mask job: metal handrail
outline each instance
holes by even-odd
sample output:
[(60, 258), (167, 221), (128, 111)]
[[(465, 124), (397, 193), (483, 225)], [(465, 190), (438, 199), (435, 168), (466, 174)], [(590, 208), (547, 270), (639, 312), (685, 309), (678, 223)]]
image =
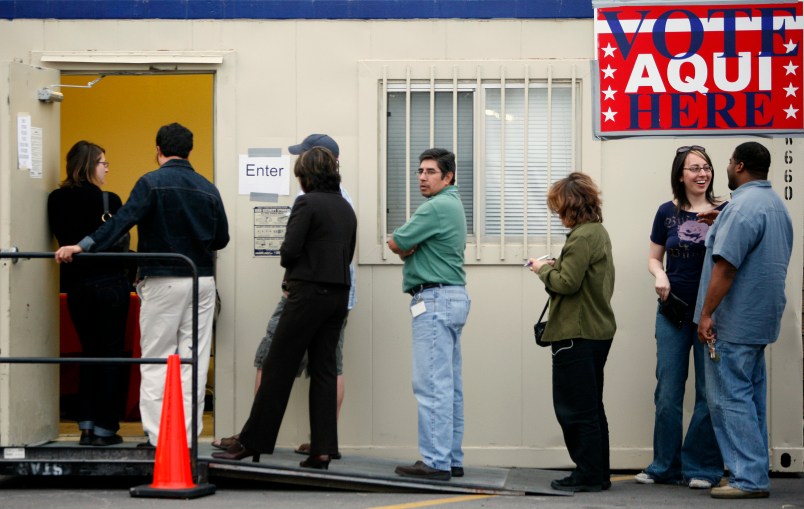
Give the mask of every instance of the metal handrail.
[[(192, 475), (196, 482), (201, 482), (197, 466), (198, 448), (197, 396), (198, 386), (198, 273), (195, 263), (185, 255), (173, 253), (118, 253), (105, 252), (101, 253), (79, 253), (72, 256), (76, 258), (148, 259), (167, 260), (176, 260), (182, 262), (188, 266), (192, 273), (193, 310), (192, 325), (192, 358), (180, 358), (180, 364), (192, 364), (192, 409), (190, 458)], [(73, 358), (51, 357), (0, 357), (0, 363), (15, 364), (76, 364), (167, 364), (167, 358), (142, 358), (138, 359), (124, 358)], [(55, 260), (55, 252), (11, 252), (1, 251), (0, 258), (19, 259), (50, 259)]]

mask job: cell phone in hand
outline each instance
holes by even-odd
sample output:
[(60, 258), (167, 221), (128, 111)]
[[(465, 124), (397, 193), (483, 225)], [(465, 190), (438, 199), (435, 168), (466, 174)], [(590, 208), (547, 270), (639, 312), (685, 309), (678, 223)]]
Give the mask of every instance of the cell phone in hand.
[[(552, 257), (548, 254), (549, 255), (544, 255), (538, 258), (537, 257), (537, 261), (542, 261), (552, 259)], [(522, 266), (525, 267), (529, 267), (533, 264), (529, 261)]]

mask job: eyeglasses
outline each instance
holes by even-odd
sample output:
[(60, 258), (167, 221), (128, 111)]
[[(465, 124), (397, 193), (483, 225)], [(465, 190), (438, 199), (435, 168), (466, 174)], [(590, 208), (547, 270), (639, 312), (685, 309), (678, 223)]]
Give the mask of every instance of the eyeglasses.
[(416, 174), (420, 176), (425, 173), (428, 177), (434, 176), (441, 173), (439, 170), (433, 169), (426, 169), (420, 168), (416, 170)]
[(99, 161), (96, 163), (104, 166), (104, 167), (108, 169), (109, 167), (109, 162), (107, 161)]
[(712, 167), (708, 165), (698, 166), (699, 165), (694, 165), (689, 167), (685, 167), (684, 169), (692, 173), (696, 174), (702, 171), (707, 174), (712, 173)]
[(689, 146), (682, 146), (678, 148), (676, 153), (679, 154), (685, 153), (694, 150), (702, 152), (704, 152), (707, 150), (703, 147), (698, 145), (693, 145)]

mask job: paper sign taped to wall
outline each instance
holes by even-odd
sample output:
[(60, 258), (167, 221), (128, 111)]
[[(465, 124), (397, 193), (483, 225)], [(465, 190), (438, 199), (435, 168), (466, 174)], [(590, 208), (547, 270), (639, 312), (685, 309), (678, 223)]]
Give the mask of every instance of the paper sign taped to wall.
[(290, 182), (292, 170), (289, 156), (265, 157), (240, 154), (239, 159), (238, 171), (239, 175), (239, 195), (250, 195), (254, 193), (265, 193), (289, 196)]
[(31, 170), (33, 166), (32, 141), (31, 138), (31, 118), (30, 114), (20, 112), (17, 116), (17, 152), (18, 160), (17, 167), (21, 170)]

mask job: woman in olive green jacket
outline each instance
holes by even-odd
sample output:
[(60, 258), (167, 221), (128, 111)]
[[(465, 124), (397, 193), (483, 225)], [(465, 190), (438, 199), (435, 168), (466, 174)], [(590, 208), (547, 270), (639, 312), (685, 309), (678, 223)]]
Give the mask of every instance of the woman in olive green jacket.
[(601, 202), (598, 188), (590, 177), (581, 173), (572, 173), (551, 186), (547, 198), (549, 209), (558, 214), (564, 226), (571, 229), (558, 259), (529, 260), (531, 269), (543, 282), (550, 297), (549, 318), (542, 340), (551, 343), (552, 357), (554, 409), (563, 433), (566, 446), (576, 467), (569, 477), (552, 481), (551, 487), (565, 491), (600, 491), (610, 488), (609, 442), (608, 425), (602, 400), (605, 362), (617, 327), (610, 302), (613, 291), (615, 275), (609, 236), (602, 224)]

